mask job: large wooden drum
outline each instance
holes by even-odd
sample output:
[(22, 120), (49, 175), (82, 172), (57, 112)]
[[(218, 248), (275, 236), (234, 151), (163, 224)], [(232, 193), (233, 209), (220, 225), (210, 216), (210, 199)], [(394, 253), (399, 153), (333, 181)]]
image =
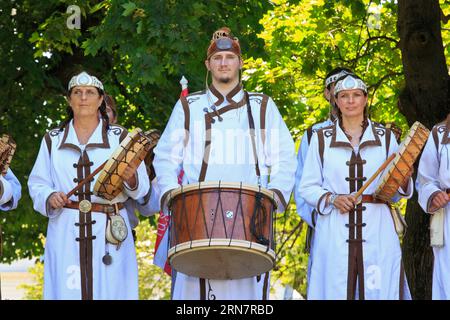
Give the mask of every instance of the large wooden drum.
[(260, 275), (272, 269), (275, 262), (273, 216), (276, 206), (273, 192), (257, 186), (237, 183), (209, 182), (183, 186), (171, 192), (167, 197), (168, 206), (171, 213), (169, 261), (174, 269), (187, 275), (210, 279), (240, 279)]
[(428, 129), (419, 122), (415, 122), (410, 129), (407, 136), (398, 149), (397, 155), (394, 159), (384, 171), (376, 190), (374, 196), (379, 199), (390, 202), (400, 186), (405, 183), (409, 173), (426, 142), (430, 133)]

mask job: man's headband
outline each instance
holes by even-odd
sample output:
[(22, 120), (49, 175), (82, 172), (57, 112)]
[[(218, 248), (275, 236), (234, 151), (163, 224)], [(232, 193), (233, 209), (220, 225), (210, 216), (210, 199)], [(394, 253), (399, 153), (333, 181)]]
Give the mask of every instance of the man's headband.
[(241, 50), (239, 40), (231, 35), (231, 32), (229, 28), (224, 27), (216, 31), (213, 35), (209, 46), (207, 50), (207, 60), (214, 54), (221, 51), (230, 51), (234, 53), (239, 56), (241, 56)]

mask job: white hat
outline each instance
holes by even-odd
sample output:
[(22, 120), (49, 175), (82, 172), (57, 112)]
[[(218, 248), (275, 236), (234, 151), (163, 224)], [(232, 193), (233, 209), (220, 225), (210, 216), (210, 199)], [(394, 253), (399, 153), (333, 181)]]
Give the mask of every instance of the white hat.
[(68, 87), (69, 92), (71, 90), (70, 89), (76, 86), (93, 86), (98, 88), (104, 91), (104, 88), (102, 83), (94, 76), (92, 76), (87, 73), (83, 71), (79, 74), (72, 77), (70, 81)]
[(337, 96), (340, 91), (358, 89), (362, 90), (363, 92), (367, 94), (367, 87), (365, 83), (362, 80), (351, 75), (347, 75), (344, 79), (338, 81), (335, 86), (334, 91), (334, 95)]
[(329, 85), (335, 82), (340, 78), (346, 75), (350, 75), (354, 73), (346, 70), (341, 70), (341, 71), (335, 74), (330, 75), (325, 81), (325, 86), (328, 87), (328, 85)]

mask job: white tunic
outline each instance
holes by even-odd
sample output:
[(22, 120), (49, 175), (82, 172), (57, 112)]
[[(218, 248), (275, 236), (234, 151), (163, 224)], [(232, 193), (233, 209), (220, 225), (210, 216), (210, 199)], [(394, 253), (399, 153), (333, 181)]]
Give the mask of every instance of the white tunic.
[[(47, 201), (51, 193), (61, 191), (67, 193), (78, 184), (73, 180), (79, 178), (77, 172), (81, 166), (79, 161), (83, 160), (85, 165), (90, 167), (91, 172), (109, 158), (112, 153), (119, 145), (120, 137), (124, 135), (124, 128), (114, 125), (107, 131), (101, 121), (85, 146), (80, 145), (71, 121), (61, 133), (58, 129), (50, 131), (47, 136), (51, 138), (51, 147), (50, 151), (44, 138), (28, 181), (29, 192), (36, 211), (49, 218), (45, 248), (44, 267), (44, 299), (78, 299), (82, 298), (81, 285), (80, 241), (75, 240), (80, 237), (79, 210), (66, 208), (54, 210), (49, 207)], [(92, 220), (96, 222), (91, 225), (92, 234), (95, 238), (92, 242), (92, 263), (93, 299), (138, 299), (138, 281), (137, 264), (134, 246), (126, 210), (122, 209), (120, 213), (127, 225), (128, 235), (118, 251), (115, 245), (107, 244), (105, 238), (106, 217), (104, 213), (92, 212)], [(124, 202), (130, 197), (137, 199), (142, 197), (149, 191), (149, 183), (144, 164), (140, 164), (137, 171), (137, 186), (133, 191), (125, 185), (124, 191), (110, 202), (91, 194), (91, 202), (107, 204)], [(107, 250), (112, 258), (112, 264), (108, 265), (102, 264), (102, 258)], [(98, 174), (86, 189), (92, 191)], [(78, 196), (73, 195), (70, 199), (74, 201), (80, 201)], [(84, 177), (88, 175), (85, 171)]]
[(21, 185), (20, 183), (14, 174), (11, 169), (8, 168), (5, 176), (0, 174), (0, 210), (5, 211), (12, 210), (16, 208), (19, 200), (21, 197)]
[[(424, 211), (429, 213), (432, 198), (438, 191), (444, 191), (450, 187), (450, 134), (445, 122), (435, 126), (432, 131), (424, 148), (419, 165), (418, 174), (416, 184), (418, 191), (420, 205)], [(448, 216), (450, 208), (450, 203), (445, 208), (443, 229), (444, 237), (444, 247), (433, 247), (434, 259), (433, 268), (432, 299), (441, 300), (450, 300), (450, 247), (449, 243), (450, 227), (450, 220)]]
[[(184, 169), (183, 185), (198, 182), (202, 168), (202, 161), (204, 156), (206, 135), (204, 110), (221, 98), (225, 100), (216, 106), (224, 121), (218, 121), (218, 117), (214, 116), (215, 121), (211, 126), (211, 143), (206, 173), (204, 181), (240, 182), (254, 185), (258, 184), (249, 131), (249, 124), (246, 105), (239, 107), (227, 107), (231, 101), (240, 102), (244, 96), (242, 88), (226, 99), (217, 93), (213, 94), (213, 90), (192, 94), (187, 97), (189, 104), (189, 133), (186, 147), (184, 130), (185, 116), (181, 101), (177, 102), (167, 125), (155, 150), (154, 165), (162, 195), (178, 186), (177, 176), (181, 167)], [(296, 165), (294, 142), (274, 102), (269, 97), (265, 117), (265, 143), (262, 142), (260, 107), (263, 95), (250, 93), (250, 102), (256, 130), (256, 139), (257, 151), (261, 173), (261, 183), (263, 187), (274, 190), (278, 197), (279, 211), (284, 211), (286, 203), (288, 203), (294, 183)], [(262, 299), (265, 280), (265, 274), (259, 279), (255, 277), (236, 280), (206, 280), (206, 299)], [(199, 279), (182, 274), (177, 272), (174, 282), (173, 299), (200, 299)], [(210, 107), (207, 112), (213, 112)], [(162, 208), (167, 211), (167, 206)], [(270, 173), (270, 183), (268, 178)]]
[(151, 216), (160, 211), (159, 200), (160, 196), (156, 178), (154, 178), (150, 183), (149, 193), (142, 198), (137, 200), (130, 198), (125, 202), (125, 206), (130, 224), (131, 229), (135, 229), (139, 223), (139, 218), (137, 214), (140, 214), (146, 217)]
[[(309, 283), (309, 278), (313, 257), (312, 252), (312, 248), (314, 244), (314, 232), (315, 222), (317, 218), (317, 213), (312, 206), (308, 205), (306, 201), (300, 196), (300, 183), (302, 176), (305, 162), (310, 143), (307, 132), (305, 132), (302, 137), (300, 147), (297, 156), (297, 166), (294, 190), (294, 197), (296, 204), (296, 208), (297, 212), (304, 222), (308, 223), (307, 242), (309, 241), (309, 254), (307, 272), (307, 286)], [(332, 125), (331, 119), (327, 119), (326, 121), (314, 124), (311, 128), (311, 138), (313, 133), (322, 128)]]
[[(399, 299), (400, 291), (401, 249), (388, 206), (384, 204), (364, 203), (366, 210), (362, 212), (362, 227), (348, 226), (358, 221), (349, 221), (350, 213), (342, 214), (332, 206), (325, 206), (325, 195), (329, 193), (348, 194), (359, 189), (363, 185), (362, 180), (353, 183), (354, 178), (370, 178), (389, 155), (396, 151), (398, 145), (392, 133), (388, 152), (386, 148), (386, 131), (383, 127), (375, 127), (370, 120), (364, 133), (359, 146), (359, 150), (355, 152), (348, 139), (337, 122), (333, 126), (319, 130), (313, 136), (303, 171), (303, 176), (299, 187), (301, 196), (319, 212), (316, 224), (310, 280), (307, 293), (308, 299), (346, 299), (349, 274), (349, 238), (362, 239), (362, 260), (359, 280), (364, 276), (364, 287), (365, 299)], [(324, 141), (323, 164), (319, 153), (319, 133), (323, 133)], [(376, 179), (363, 193), (370, 195), (375, 191), (378, 183)], [(361, 231), (361, 237), (350, 236), (350, 227)], [(404, 277), (404, 297), (409, 298), (409, 291)], [(410, 179), (407, 192), (409, 198), (412, 193), (412, 183)], [(355, 298), (359, 297), (358, 286), (356, 286)], [(351, 266), (357, 263), (353, 259)]]

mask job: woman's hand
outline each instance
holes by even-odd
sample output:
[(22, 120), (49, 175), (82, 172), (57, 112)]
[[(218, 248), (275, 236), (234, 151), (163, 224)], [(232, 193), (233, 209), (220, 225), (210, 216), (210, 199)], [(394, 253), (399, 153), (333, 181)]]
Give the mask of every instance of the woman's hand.
[(341, 214), (347, 213), (348, 212), (355, 207), (356, 203), (356, 198), (352, 195), (340, 195), (335, 198), (333, 205), (339, 210)]
[(68, 199), (65, 193), (61, 192), (54, 192), (50, 197), (48, 201), (52, 209), (58, 209), (62, 208), (67, 204), (71, 203), (71, 200)]
[(134, 163), (130, 163), (124, 171), (123, 174), (122, 178), (128, 185), (130, 189), (134, 189), (135, 188), (137, 183), (136, 178), (137, 165)]

